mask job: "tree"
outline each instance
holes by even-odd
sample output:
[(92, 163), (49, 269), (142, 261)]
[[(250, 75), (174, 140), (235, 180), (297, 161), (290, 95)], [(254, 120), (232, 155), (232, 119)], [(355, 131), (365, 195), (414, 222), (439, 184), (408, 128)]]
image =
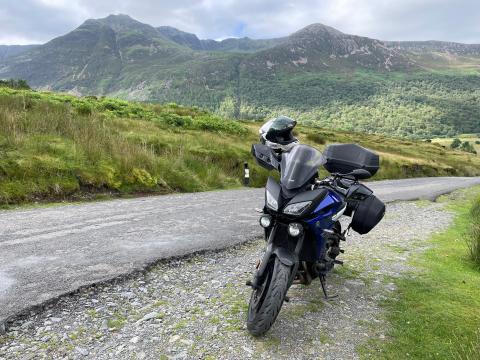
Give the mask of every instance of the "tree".
[(8, 80), (0, 80), (0, 87), (6, 87), (14, 89), (29, 90), (31, 89), (26, 80), (21, 79), (15, 80), (17, 79), (10, 79)]

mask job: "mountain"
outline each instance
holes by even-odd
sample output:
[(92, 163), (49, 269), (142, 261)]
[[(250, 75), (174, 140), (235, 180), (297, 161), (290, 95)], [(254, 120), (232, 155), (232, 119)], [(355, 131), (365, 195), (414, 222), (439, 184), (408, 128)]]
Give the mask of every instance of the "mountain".
[(395, 49), (388, 47), (380, 41), (363, 37), (345, 34), (333, 28), (320, 24), (312, 24), (290, 35), (286, 40), (274, 47), (255, 56), (256, 61), (268, 62), (268, 68), (272, 70), (276, 67), (301, 68), (308, 71), (332, 71), (332, 69), (369, 69), (381, 71), (404, 70), (416, 67), (416, 64), (403, 54)]
[(480, 132), (480, 46), (436, 41), (412, 42), (390, 42), (347, 34), (323, 24), (312, 24), (286, 37), (274, 39), (231, 38), (220, 41), (199, 39), (196, 35), (168, 26), (154, 27), (137, 21), (126, 15), (111, 15), (102, 19), (90, 19), (71, 32), (40, 45), (0, 58), (0, 78), (24, 78), (35, 88), (63, 91), (81, 95), (107, 95), (144, 101), (173, 102), (204, 107), (229, 117), (244, 118), (261, 118), (281, 113), (289, 114), (302, 121), (327, 127), (411, 137), (425, 137)]
[(17, 55), (32, 49), (40, 45), (0, 45), (0, 61), (2, 61), (8, 58), (9, 57)]
[(272, 47), (284, 41), (286, 38), (255, 40), (247, 37), (241, 38), (229, 38), (219, 41), (209, 39), (205, 40), (201, 40), (194, 34), (182, 31), (170, 26), (156, 27), (159, 33), (166, 38), (180, 45), (186, 46), (192, 50), (207, 51), (251, 52), (254, 52)]
[(119, 15), (97, 20), (88, 20), (72, 32), (54, 39), (43, 45), (15, 56), (8, 57), (5, 61), (5, 66), (0, 71), (2, 77), (24, 78), (34, 87), (44, 88), (82, 93), (86, 92), (100, 94), (107, 93), (122, 74), (124, 70), (139, 62), (143, 62), (147, 57), (150, 61), (155, 60), (156, 66), (171, 65), (178, 59), (190, 58), (190, 51), (162, 37), (154, 27), (138, 22), (125, 15)]
[(205, 50), (203, 43), (195, 34), (190, 33), (182, 31), (170, 26), (161, 26), (156, 28), (159, 33), (164, 37), (180, 45), (186, 46), (193, 50)]

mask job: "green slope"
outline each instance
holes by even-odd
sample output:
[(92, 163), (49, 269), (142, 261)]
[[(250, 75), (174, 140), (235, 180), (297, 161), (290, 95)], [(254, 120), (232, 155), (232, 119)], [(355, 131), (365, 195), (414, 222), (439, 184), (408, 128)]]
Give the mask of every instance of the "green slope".
[[(159, 193), (201, 191), (242, 186), (243, 162), (248, 161), (251, 166), (252, 186), (264, 186), (268, 172), (255, 165), (250, 153), (251, 144), (257, 142), (259, 123), (223, 119), (203, 110), (171, 104), (162, 105), (137, 103), (108, 98), (78, 97), (53, 93), (0, 88), (0, 205), (26, 202), (91, 197), (99, 194)], [(446, 175), (480, 175), (480, 157), (429, 143), (394, 139), (382, 136), (343, 132), (334, 132), (306, 126), (298, 128), (297, 135), (302, 142), (322, 148), (329, 142), (355, 142), (378, 151), (381, 156), (381, 169), (374, 179)]]

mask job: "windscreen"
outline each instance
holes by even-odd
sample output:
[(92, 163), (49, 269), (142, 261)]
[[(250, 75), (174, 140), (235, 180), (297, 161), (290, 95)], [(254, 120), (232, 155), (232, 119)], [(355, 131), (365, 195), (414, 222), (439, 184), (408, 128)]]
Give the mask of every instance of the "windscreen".
[(290, 151), (282, 154), (281, 167), (281, 183), (288, 189), (293, 189), (298, 188), (306, 184), (318, 170), (319, 167), (325, 163), (324, 157), (318, 150), (306, 145), (297, 145)]

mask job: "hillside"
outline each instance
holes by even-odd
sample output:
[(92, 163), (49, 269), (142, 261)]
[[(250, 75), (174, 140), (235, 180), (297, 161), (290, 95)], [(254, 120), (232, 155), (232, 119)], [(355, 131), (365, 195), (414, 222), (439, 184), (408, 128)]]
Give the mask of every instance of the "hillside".
[[(200, 191), (241, 186), (244, 161), (248, 161), (251, 167), (252, 186), (264, 186), (268, 172), (255, 165), (250, 153), (251, 144), (258, 141), (258, 129), (262, 123), (242, 122), (223, 119), (203, 110), (171, 104), (161, 105), (137, 103), (108, 98), (82, 97), (54, 93), (0, 88), (0, 205), (37, 201), (84, 198), (94, 197), (99, 194), (159, 193)], [(392, 139), (383, 136), (331, 131), (303, 126), (298, 128), (297, 135), (302, 142), (321, 148), (332, 142), (355, 142), (378, 151), (381, 156), (381, 169), (374, 179), (446, 175), (480, 175), (480, 157), (458, 151), (452, 151), (441, 146), (422, 142)]]
[(105, 18), (88, 20), (75, 30), (44, 44), (0, 60), (0, 78), (25, 78), (34, 88), (68, 92), (79, 95), (106, 95), (131, 100), (165, 103), (174, 101), (190, 106), (200, 106), (223, 116), (241, 119), (256, 119), (281, 113), (295, 117), (303, 122), (329, 128), (413, 138), (423, 138), (480, 132), (480, 46), (435, 41), (419, 42), (390, 42), (346, 34), (322, 24), (312, 24), (284, 38), (260, 40), (246, 38), (218, 41), (200, 39), (195, 35), (167, 26), (154, 27), (137, 21), (125, 15), (112, 15)]
[(285, 38), (271, 39), (264, 39), (257, 40), (246, 37), (242, 38), (230, 38), (219, 41), (208, 39), (200, 39), (194, 34), (185, 32), (169, 26), (161, 26), (156, 28), (162, 36), (176, 43), (187, 47), (193, 50), (210, 51), (248, 52), (254, 52), (272, 47), (285, 41)]
[(40, 45), (0, 45), (0, 61), (3, 61), (10, 57), (12, 57), (33, 49)]

